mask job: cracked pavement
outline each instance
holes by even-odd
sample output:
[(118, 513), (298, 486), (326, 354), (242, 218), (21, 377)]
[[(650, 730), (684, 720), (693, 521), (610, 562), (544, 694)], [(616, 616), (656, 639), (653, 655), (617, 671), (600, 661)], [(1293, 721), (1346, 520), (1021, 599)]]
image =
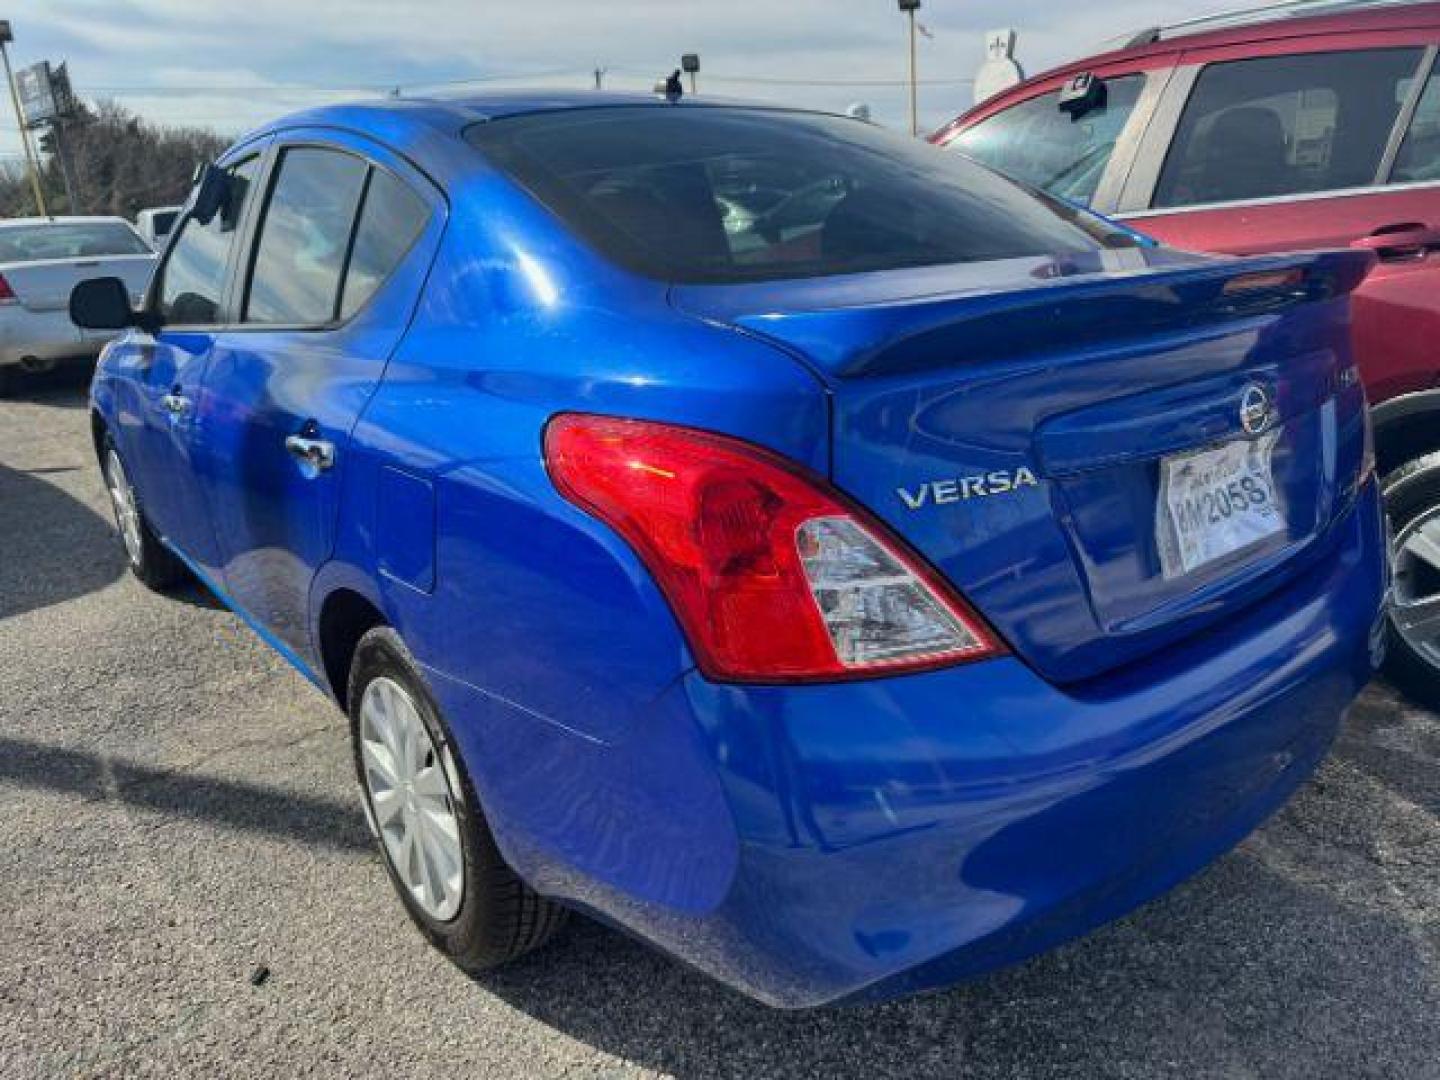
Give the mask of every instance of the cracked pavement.
[(342, 717), (320, 694), (200, 591), (167, 598), (148, 593), (126, 574), (89, 444), (82, 381), (74, 376), (37, 380), (0, 405), (0, 960), (0, 1075), (8, 1077), (394, 1075), (772, 1077), (1440, 1077), (1440, 716), (1404, 704), (1382, 683), (1366, 691), (1320, 776), (1255, 836), (1194, 880), (1117, 924), (1022, 966), (943, 994), (864, 1010), (768, 1011), (610, 930), (577, 917), (550, 947), (509, 969), (472, 981), (429, 949), (394, 899), (363, 822)]

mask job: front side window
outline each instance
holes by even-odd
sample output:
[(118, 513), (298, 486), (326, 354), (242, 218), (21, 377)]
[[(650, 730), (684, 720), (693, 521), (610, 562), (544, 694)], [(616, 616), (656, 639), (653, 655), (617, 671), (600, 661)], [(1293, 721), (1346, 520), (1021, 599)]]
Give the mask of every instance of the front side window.
[(848, 118), (778, 110), (701, 106), (677, 108), (641, 106), (593, 108), (532, 114), (478, 124), (465, 132), (468, 140), (555, 213), (567, 227), (608, 257), (644, 275), (674, 282), (721, 283), (804, 277), (1091, 251), (1106, 245), (1133, 246), (1134, 240), (1070, 206), (1036, 196), (958, 154)]
[(946, 145), (948, 149), (958, 150), (1004, 174), (1068, 200), (1088, 206), (1092, 200), (1118, 140), (1137, 103), (1145, 82), (1143, 74), (1104, 79), (1101, 103), (1075, 116), (1058, 108), (1059, 91), (1042, 94), (993, 115), (966, 130)]
[(156, 292), (158, 313), (164, 322), (185, 325), (208, 325), (219, 321), (228, 264), (236, 234), (258, 170), (259, 157), (252, 157), (226, 170), (230, 178), (225, 203), (209, 222), (203, 224), (193, 218), (186, 218), (161, 270)]
[(1392, 184), (1440, 181), (1440, 71), (1429, 77), (1406, 135), (1397, 155), (1389, 180)]
[(1328, 191), (1374, 184), (1383, 152), (1421, 56), (1420, 49), (1402, 48), (1275, 57), (1214, 64), (1203, 69), (1186, 106), (1162, 171), (1152, 206), (1164, 208)]
[(351, 232), (368, 170), (367, 162), (349, 153), (313, 147), (297, 147), (283, 151), (258, 235), (244, 316), (245, 322), (287, 325), (320, 325), (334, 321)]

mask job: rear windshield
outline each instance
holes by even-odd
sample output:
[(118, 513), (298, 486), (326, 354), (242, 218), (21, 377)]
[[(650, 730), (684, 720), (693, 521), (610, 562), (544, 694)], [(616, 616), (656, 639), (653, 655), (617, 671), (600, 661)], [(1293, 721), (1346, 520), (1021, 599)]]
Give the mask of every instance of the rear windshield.
[(582, 109), (516, 117), (473, 126), (466, 137), (604, 255), (644, 275), (677, 282), (720, 283), (825, 275), (1080, 252), (1103, 246), (1133, 246), (1133, 238), (1061, 201), (1023, 189), (963, 157), (849, 118), (773, 110), (714, 107), (640, 107)]
[(49, 222), (30, 225), (17, 225), (0, 228), (0, 262), (25, 262), (55, 259), (126, 255), (151, 254), (151, 249), (137, 233), (127, 225), (119, 222)]

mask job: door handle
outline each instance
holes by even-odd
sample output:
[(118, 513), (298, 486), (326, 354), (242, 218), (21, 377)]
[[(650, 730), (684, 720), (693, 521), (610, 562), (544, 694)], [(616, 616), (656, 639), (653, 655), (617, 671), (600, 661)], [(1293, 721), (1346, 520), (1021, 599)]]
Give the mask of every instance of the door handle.
[(293, 457), (317, 470), (325, 470), (331, 468), (335, 461), (335, 447), (330, 441), (298, 434), (285, 437), (285, 448)]
[(185, 415), (190, 406), (190, 399), (173, 391), (162, 396), (160, 402), (163, 409), (173, 417), (179, 417)]
[(1412, 259), (1423, 258), (1431, 247), (1440, 247), (1440, 229), (1433, 229), (1421, 222), (1403, 222), (1383, 226), (1352, 242), (1350, 246), (1359, 249), (1373, 251), (1381, 260)]

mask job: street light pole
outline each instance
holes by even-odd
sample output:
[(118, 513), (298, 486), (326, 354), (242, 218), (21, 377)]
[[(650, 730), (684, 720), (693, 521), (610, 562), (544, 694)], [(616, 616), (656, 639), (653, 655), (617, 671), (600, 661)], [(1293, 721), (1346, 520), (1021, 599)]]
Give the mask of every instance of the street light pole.
[(897, 0), (899, 9), (908, 16), (908, 70), (910, 129), (912, 137), (918, 136), (919, 132), (918, 114), (917, 69), (916, 12), (921, 6), (921, 0)]
[(16, 89), (8, 53), (7, 44), (13, 41), (13, 34), (8, 20), (0, 20), (0, 57), (3, 61), (5, 75), (15, 113), (23, 147), (27, 162), (27, 167), (39, 215), (43, 217), (49, 216), (44, 199), (38, 164), (30, 139)]

